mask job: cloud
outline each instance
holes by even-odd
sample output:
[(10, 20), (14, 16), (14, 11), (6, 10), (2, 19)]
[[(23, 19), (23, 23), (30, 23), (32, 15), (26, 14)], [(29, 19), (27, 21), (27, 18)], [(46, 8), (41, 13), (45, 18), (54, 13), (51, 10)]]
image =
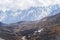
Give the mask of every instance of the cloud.
[[(56, 4), (60, 4), (60, 0), (0, 0), (0, 9), (6, 10), (7, 9), (16, 9), (20, 8), (21, 9), (25, 9), (30, 7), (33, 6), (33, 7), (38, 6), (47, 6)], [(53, 2), (54, 2), (54, 3), (53, 4)]]

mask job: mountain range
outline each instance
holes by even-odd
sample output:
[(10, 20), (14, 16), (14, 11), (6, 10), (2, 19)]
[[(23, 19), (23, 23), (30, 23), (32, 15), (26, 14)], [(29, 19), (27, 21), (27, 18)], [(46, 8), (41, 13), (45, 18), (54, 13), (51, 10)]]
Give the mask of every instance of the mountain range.
[[(37, 20), (37, 21), (20, 21), (21, 22), (11, 23), (11, 24), (6, 24), (6, 25), (3, 23), (0, 22), (0, 25), (5, 25), (5, 26), (0, 26), (0, 37), (7, 40), (21, 40), (22, 37), (26, 36), (25, 37), (30, 35), (33, 39), (34, 40), (34, 39), (36, 40), (36, 39), (39, 39), (40, 40), (39, 38), (42, 37), (41, 40), (45, 40), (45, 38), (46, 36), (49, 36), (48, 38), (46, 38), (46, 40), (49, 38), (50, 38), (49, 40), (51, 40), (52, 39), (55, 40), (55, 39), (51, 38), (50, 37), (52, 37), (52, 36), (49, 36), (50, 34), (53, 34), (53, 36), (57, 35), (60, 32), (60, 29), (59, 29), (60, 28), (60, 13), (57, 13), (56, 15), (53, 15), (53, 16), (47, 16), (47, 17), (45, 17), (42, 19), (41, 20)], [(48, 30), (51, 30), (48, 33), (50, 33), (47, 35), (44, 32), (45, 31), (47, 33)], [(35, 34), (35, 31), (38, 31), (39, 32), (39, 34)], [(42, 36), (39, 36), (39, 38), (36, 38), (38, 35), (42, 35)], [(41, 30), (43, 28), (44, 30), (42, 30), (42, 32), (37, 30)], [(59, 35), (58, 38), (56, 37), (56, 39), (60, 38)], [(54, 35), (54, 32), (57, 32), (57, 33), (55, 33), (55, 35)], [(29, 37), (26, 38), (28, 40)], [(34, 34), (37, 36), (34, 36)], [(31, 38), (29, 40), (32, 40)], [(41, 32), (42, 34), (40, 34)], [(10, 37), (8, 38), (8, 37)], [(15, 39), (15, 38), (17, 38)], [(21, 38), (19, 39), (19, 38)], [(46, 31), (45, 30), (46, 30)], [(31, 35), (32, 35), (32, 36)], [(45, 36), (44, 35), (45, 35)], [(44, 37), (43, 36), (44, 36)], [(36, 38), (36, 39), (35, 39)], [(60, 40), (60, 39), (59, 39)]]
[(34, 21), (39, 20), (45, 17), (54, 15), (60, 12), (60, 5), (58, 4), (54, 5), (51, 5), (47, 7), (31, 7), (27, 9), (21, 10), (22, 9), (17, 9), (15, 10), (11, 9), (7, 10), (6, 8), (6, 11), (0, 10), (1, 17), (0, 15), (1, 18), (0, 21), (4, 23), (8, 24), (20, 21)]

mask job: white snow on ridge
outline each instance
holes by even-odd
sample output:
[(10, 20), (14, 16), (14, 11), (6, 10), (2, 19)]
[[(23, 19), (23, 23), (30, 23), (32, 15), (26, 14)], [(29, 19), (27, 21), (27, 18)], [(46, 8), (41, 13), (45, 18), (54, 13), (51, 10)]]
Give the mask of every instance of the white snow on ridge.
[(43, 31), (43, 27), (42, 29), (38, 30), (38, 32), (39, 32)]

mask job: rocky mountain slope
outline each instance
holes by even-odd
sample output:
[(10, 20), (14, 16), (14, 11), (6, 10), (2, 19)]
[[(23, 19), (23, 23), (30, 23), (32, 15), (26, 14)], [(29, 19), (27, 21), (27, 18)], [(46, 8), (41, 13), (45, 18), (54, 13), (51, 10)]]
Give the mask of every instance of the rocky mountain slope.
[(23, 21), (15, 23), (10, 24), (3, 26), (0, 27), (0, 37), (7, 40), (25, 40), (23, 39), (29, 40), (60, 40), (59, 37), (60, 39), (60, 36), (57, 35), (60, 35), (60, 18), (59, 20), (60, 16), (60, 13), (57, 14), (53, 16), (49, 16), (44, 18), (40, 20), (34, 21)]

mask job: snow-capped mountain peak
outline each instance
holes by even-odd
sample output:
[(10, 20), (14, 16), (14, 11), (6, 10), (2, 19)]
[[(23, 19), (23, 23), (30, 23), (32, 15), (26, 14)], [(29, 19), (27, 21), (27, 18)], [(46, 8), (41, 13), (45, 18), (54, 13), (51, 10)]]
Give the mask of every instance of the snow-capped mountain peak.
[(5, 23), (11, 23), (21, 21), (32, 21), (39, 20), (47, 16), (55, 15), (55, 14), (60, 12), (60, 5), (56, 4), (57, 5), (53, 5), (46, 7), (31, 7), (27, 9), (22, 10), (20, 9), (15, 10), (11, 9), (5, 11), (5, 13), (2, 9), (0, 12), (1, 16), (0, 15), (0, 20)]

